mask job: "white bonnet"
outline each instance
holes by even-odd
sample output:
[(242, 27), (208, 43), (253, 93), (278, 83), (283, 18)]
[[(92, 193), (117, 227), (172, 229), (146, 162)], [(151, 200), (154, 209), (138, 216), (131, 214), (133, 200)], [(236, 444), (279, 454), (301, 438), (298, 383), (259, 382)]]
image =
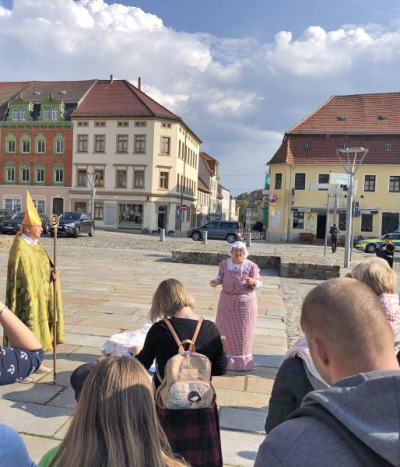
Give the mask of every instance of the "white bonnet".
[(232, 254), (232, 250), (235, 248), (236, 249), (243, 249), (245, 252), (245, 257), (246, 259), (249, 255), (249, 253), (245, 244), (246, 243), (244, 243), (240, 241), (237, 241), (233, 243), (227, 251), (227, 253), (231, 258)]

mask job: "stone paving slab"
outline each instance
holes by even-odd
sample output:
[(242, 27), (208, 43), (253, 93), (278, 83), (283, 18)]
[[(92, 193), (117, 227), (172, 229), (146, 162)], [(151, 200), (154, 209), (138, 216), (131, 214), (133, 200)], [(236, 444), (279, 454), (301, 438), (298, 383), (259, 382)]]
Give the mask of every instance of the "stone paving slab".
[(41, 459), (47, 452), (60, 444), (59, 440), (50, 439), (41, 437), (37, 437), (23, 434), (22, 437), (27, 448), (30, 456), (32, 460), (37, 464)]
[(264, 441), (265, 436), (257, 434), (252, 434), (236, 431), (230, 431), (222, 429), (221, 432), (221, 436), (224, 464), (243, 467), (253, 467), (260, 444)]
[(223, 429), (232, 429), (246, 432), (259, 433), (265, 434), (265, 429), (264, 429), (266, 418), (266, 413), (262, 411), (242, 409), (227, 407), (223, 407), (220, 411), (220, 427)]
[(0, 398), (10, 400), (22, 402), (30, 402), (40, 404), (44, 404), (50, 400), (64, 388), (58, 385), (38, 383), (39, 384), (28, 384), (18, 383), (12, 385), (0, 386)]

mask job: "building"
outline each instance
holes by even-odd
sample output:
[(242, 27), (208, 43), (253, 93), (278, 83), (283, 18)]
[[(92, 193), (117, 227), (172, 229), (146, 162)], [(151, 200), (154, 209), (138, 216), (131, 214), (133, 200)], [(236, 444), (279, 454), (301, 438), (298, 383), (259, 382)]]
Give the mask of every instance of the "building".
[(93, 80), (72, 82), (68, 81), (54, 82), (33, 81), (20, 83), (0, 83), (0, 197), (2, 207), (18, 211), (25, 208), (26, 189), (29, 188), (39, 213), (61, 213), (66, 210), (70, 210), (69, 195), (72, 178), (72, 140), (73, 136), (71, 114), (94, 83)]
[(199, 176), (203, 182), (210, 192), (209, 206), (208, 219), (210, 221), (219, 220), (221, 215), (221, 211), (220, 206), (221, 202), (218, 198), (219, 165), (218, 161), (214, 158), (204, 152), (200, 152), (199, 165)]
[[(357, 188), (355, 199), (359, 204), (361, 216), (354, 219), (354, 236), (375, 236), (394, 231), (399, 227), (400, 203), (400, 93), (380, 93), (343, 96), (334, 96), (285, 134), (281, 146), (269, 162), (271, 181), (270, 193), (268, 238), (275, 240), (297, 240), (302, 232), (312, 233), (318, 238), (324, 238), (326, 225), (327, 189), (309, 189), (310, 184), (329, 182), (330, 173), (344, 173), (344, 169), (339, 162), (335, 151), (340, 148), (363, 147), (370, 150), (355, 177)], [(342, 186), (343, 192), (337, 200), (338, 208), (337, 223), (341, 231), (345, 231), (346, 186)], [(331, 202), (329, 213), (329, 225), (333, 223), (333, 206)]]
[(234, 221), (238, 221), (239, 213), (239, 206), (237, 205), (236, 198), (235, 198), (231, 196), (230, 201), (230, 210), (229, 219)]
[(220, 219), (224, 221), (231, 220), (230, 216), (231, 212), (230, 213), (231, 196), (230, 191), (223, 187), (222, 185), (218, 184), (217, 190), (218, 192), (218, 196), (220, 201), (220, 205), (221, 215)]
[(198, 178), (197, 193), (196, 221), (196, 226), (198, 227), (203, 225), (208, 222), (209, 222), (210, 202), (211, 191), (206, 185), (201, 178)]
[(258, 221), (263, 223), (264, 209), (264, 201), (262, 193), (258, 192), (248, 198), (248, 205), (246, 209), (246, 229), (251, 230)]
[(167, 231), (185, 231), (197, 221), (195, 208), (198, 180), (200, 140), (182, 119), (163, 107), (141, 91), (140, 80), (137, 87), (124, 80), (114, 80), (111, 75), (110, 80), (97, 80), (78, 107), (72, 114), (74, 141), (73, 153), (74, 165), (72, 177), (71, 202), (74, 211), (90, 212), (90, 190), (87, 177), (96, 177), (96, 191), (94, 216), (98, 225), (152, 232), (164, 227)]

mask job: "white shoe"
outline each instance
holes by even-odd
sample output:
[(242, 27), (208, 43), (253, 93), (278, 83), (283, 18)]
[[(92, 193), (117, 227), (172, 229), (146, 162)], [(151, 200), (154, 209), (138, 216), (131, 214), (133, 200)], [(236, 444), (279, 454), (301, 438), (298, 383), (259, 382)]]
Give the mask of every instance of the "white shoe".
[(47, 367), (42, 364), (37, 370), (36, 373), (42, 374), (49, 373), (53, 371), (52, 368)]
[(31, 377), (26, 377), (26, 378), (15, 381), (18, 383), (25, 384), (29, 384), (34, 382), (34, 379)]

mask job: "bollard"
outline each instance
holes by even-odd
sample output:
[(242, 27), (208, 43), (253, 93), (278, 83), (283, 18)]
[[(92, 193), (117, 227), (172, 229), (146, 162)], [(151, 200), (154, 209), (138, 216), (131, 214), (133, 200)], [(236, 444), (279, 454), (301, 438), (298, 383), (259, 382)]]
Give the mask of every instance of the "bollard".
[(209, 232), (206, 231), (202, 232), (202, 242), (203, 244), (207, 244), (208, 237), (208, 233)]
[(247, 247), (251, 247), (251, 240), (252, 240), (251, 236), (251, 232), (248, 232), (246, 236), (246, 243)]
[(165, 229), (160, 229), (160, 242), (165, 242)]

